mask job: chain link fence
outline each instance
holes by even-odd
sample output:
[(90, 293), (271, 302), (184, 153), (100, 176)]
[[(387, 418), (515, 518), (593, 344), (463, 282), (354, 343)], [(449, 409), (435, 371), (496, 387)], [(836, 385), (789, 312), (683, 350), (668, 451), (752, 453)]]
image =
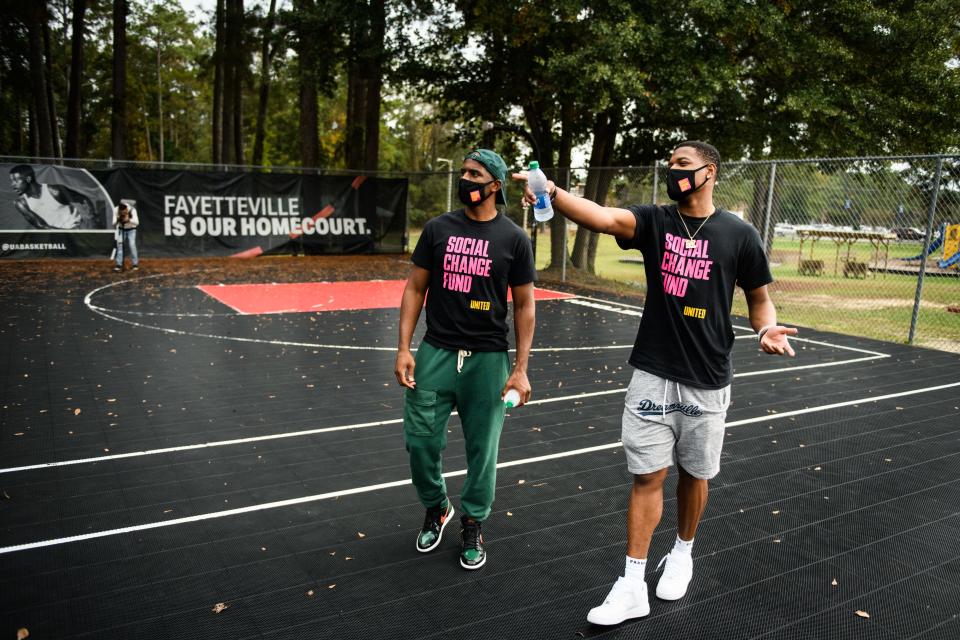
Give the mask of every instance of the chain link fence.
[[(714, 193), (715, 203), (754, 225), (764, 238), (775, 281), (771, 288), (780, 320), (791, 325), (960, 352), (960, 170), (960, 156), (907, 156), (818, 159), (723, 163)], [(668, 202), (665, 185), (666, 165), (653, 167), (582, 168), (547, 170), (552, 177), (568, 184), (571, 191), (614, 206)], [(574, 257), (580, 267), (589, 264), (596, 275), (636, 288), (641, 296), (646, 286), (644, 267), (636, 252), (622, 252), (611, 237), (595, 237), (592, 249), (587, 235), (569, 223), (566, 244), (568, 256), (577, 247), (584, 250)], [(459, 206), (456, 195), (457, 172), (379, 172), (382, 176), (405, 177), (409, 180), (408, 215), (410, 250), (426, 220)], [(359, 173), (295, 167), (263, 167), (78, 160), (56, 162), (95, 170), (113, 166), (201, 170), (259, 171), (338, 175)], [(536, 238), (537, 266), (541, 270), (551, 263), (550, 224), (533, 225), (530, 213), (520, 203), (520, 186), (509, 183), (507, 214)], [(575, 280), (579, 274), (563, 260), (560, 278)], [(734, 313), (747, 314), (742, 295), (735, 296)]]
[[(724, 163), (713, 195), (716, 203), (754, 225), (763, 237), (776, 282), (770, 287), (782, 323), (960, 353), (960, 257), (957, 253), (960, 233), (960, 156), (914, 156), (821, 159)], [(573, 193), (596, 197), (598, 183), (608, 206), (670, 202), (666, 194), (666, 165), (654, 167), (581, 168), (553, 170), (550, 177), (569, 184)], [(427, 219), (458, 205), (455, 193), (456, 174), (439, 173), (411, 176), (410, 219), (413, 237)], [(647, 286), (642, 260), (635, 252), (622, 252), (611, 237), (598, 237), (593, 252), (580, 233), (595, 275), (631, 286), (641, 294)], [(514, 220), (530, 229), (537, 240), (537, 267), (542, 270), (552, 263), (549, 225), (532, 226), (532, 218), (518, 202), (519, 188), (512, 186), (507, 212)], [(577, 226), (569, 223), (566, 244), (568, 257), (577, 245)], [(578, 272), (564, 262), (559, 278), (575, 280)], [(746, 316), (744, 297), (735, 296), (734, 312)]]

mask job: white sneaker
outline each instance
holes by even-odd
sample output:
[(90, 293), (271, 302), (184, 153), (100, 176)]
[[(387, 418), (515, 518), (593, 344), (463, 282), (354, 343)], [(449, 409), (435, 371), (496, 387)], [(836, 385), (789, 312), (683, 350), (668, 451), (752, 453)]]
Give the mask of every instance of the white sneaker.
[(656, 595), (659, 599), (671, 601), (681, 599), (685, 594), (692, 575), (693, 562), (690, 554), (674, 550), (662, 559), (657, 568), (665, 564), (662, 575), (656, 589)]
[(628, 619), (647, 616), (650, 612), (650, 608), (646, 583), (619, 577), (608, 594), (603, 604), (590, 610), (587, 617), (588, 622), (599, 625), (616, 625)]

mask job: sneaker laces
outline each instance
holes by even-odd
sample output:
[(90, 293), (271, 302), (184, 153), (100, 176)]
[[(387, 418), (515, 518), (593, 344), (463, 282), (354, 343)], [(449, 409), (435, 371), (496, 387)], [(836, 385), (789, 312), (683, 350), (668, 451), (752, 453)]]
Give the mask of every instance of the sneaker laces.
[(667, 560), (675, 553), (672, 550), (670, 553), (664, 556), (658, 564), (655, 571), (659, 570), (664, 565), (663, 578), (671, 578), (676, 577), (676, 575), (682, 572), (681, 563), (678, 556), (675, 562), (667, 563)]
[(463, 546), (464, 549), (480, 549), (482, 540), (481, 529), (480, 523), (476, 521), (471, 520), (463, 522), (463, 532), (462, 536)]
[(634, 590), (625, 577), (619, 577), (607, 595), (604, 601), (603, 605), (614, 604), (621, 602), (631, 602), (635, 599), (633, 594)]
[(426, 531), (435, 528), (435, 526), (439, 524), (440, 519), (447, 509), (441, 504), (427, 509), (424, 522), (422, 529)]

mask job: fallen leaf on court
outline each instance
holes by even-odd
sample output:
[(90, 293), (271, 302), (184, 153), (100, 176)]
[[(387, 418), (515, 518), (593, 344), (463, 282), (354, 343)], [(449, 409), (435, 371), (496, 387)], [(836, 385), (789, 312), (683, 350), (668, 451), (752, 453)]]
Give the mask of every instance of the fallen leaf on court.
[(541, 428), (539, 427), (532, 427), (530, 431), (541, 432)]
[(78, 415), (81, 413), (81, 409), (80, 408), (76, 408), (74, 411), (74, 415)]
[(218, 603), (216, 604), (215, 604), (212, 610), (213, 613), (218, 614), (220, 613), (229, 607), (229, 605), (224, 603)]
[(837, 586), (838, 584), (838, 582), (835, 577), (831, 582), (832, 586)]
[(328, 587), (328, 589), (334, 589), (336, 586), (335, 582), (334, 584), (330, 584)]
[(861, 610), (857, 610), (855, 613), (857, 616), (865, 618), (870, 618), (870, 614), (866, 612)]
[(20, 628), (17, 632), (17, 640), (23, 640), (29, 637), (29, 632), (27, 628)]
[(822, 469), (820, 468), (822, 467), (818, 466), (813, 469), (816, 471), (818, 471)]
[(774, 544), (775, 543), (778, 543), (778, 545), (781, 541), (781, 539), (773, 539)]
[(337, 551), (334, 551), (329, 553), (330, 556), (335, 556), (336, 552)]
[(309, 597), (313, 597), (315, 594), (313, 590), (311, 589), (306, 592), (306, 595)]
[(773, 509), (772, 514), (776, 515), (780, 513), (780, 510), (774, 510)]
[(16, 432), (18, 433), (14, 433), (13, 435), (18, 437), (21, 436), (25, 435), (24, 432)]
[(168, 351), (171, 353), (177, 353), (177, 350), (174, 348), (172, 348)]
[(523, 485), (521, 484), (525, 484), (526, 481), (524, 479), (520, 479), (519, 481), (518, 479), (518, 484)]
[(506, 514), (508, 517), (513, 516), (512, 512), (508, 511)]
[(106, 400), (108, 403), (112, 403), (116, 402), (116, 400), (115, 398), (109, 398)]
[(888, 463), (893, 461), (889, 458), (885, 458), (884, 461)]
[(345, 561), (349, 561), (354, 559), (353, 557), (349, 556), (345, 556), (344, 559)]
[(366, 534), (362, 532), (358, 532), (357, 534), (360, 539), (361, 537), (361, 539), (366, 537)]

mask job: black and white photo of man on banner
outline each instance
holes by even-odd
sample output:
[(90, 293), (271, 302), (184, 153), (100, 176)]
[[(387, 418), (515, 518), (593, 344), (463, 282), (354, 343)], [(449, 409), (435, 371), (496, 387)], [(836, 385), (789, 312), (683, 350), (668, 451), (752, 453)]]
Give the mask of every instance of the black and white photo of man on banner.
[[(112, 203), (109, 195), (101, 184), (87, 170), (53, 165), (31, 164), (0, 164), (0, 230), (15, 230), (19, 231), (36, 230), (59, 231), (106, 230), (111, 228)], [(2, 179), (3, 174), (7, 176), (7, 180)]]

